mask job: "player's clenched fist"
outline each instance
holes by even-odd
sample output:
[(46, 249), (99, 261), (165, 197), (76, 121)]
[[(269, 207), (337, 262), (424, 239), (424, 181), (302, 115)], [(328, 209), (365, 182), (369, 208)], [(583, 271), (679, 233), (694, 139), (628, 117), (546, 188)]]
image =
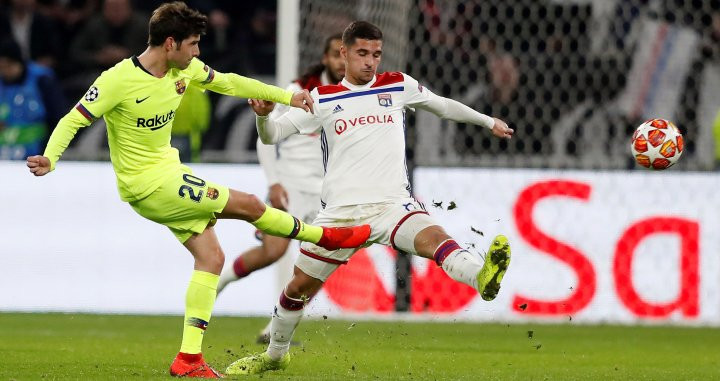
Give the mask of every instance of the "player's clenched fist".
[(305, 111), (313, 113), (313, 106), (314, 102), (307, 89), (306, 90), (298, 91), (294, 93), (291, 99), (290, 106), (304, 109)]
[(30, 167), (30, 172), (37, 176), (42, 176), (50, 172), (51, 168), (51, 164), (49, 159), (47, 157), (39, 155), (34, 155), (36, 156), (31, 156), (27, 158), (27, 165), (29, 169)]
[(492, 129), (492, 133), (496, 136), (502, 138), (510, 139), (515, 131), (507, 126), (508, 125), (503, 121), (497, 118), (493, 118), (495, 122)]

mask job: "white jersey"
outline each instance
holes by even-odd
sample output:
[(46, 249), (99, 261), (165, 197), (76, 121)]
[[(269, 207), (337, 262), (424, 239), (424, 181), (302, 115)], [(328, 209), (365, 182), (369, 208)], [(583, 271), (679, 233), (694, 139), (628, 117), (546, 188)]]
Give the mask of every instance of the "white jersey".
[[(322, 153), (320, 143), (320, 133), (305, 135), (295, 134), (277, 143), (274, 148), (276, 158), (275, 163), (271, 160), (261, 161), (269, 182), (278, 182), (288, 188), (292, 188), (309, 193), (320, 194), (324, 172), (322, 161)], [(277, 118), (290, 110), (290, 106), (277, 104), (270, 117)], [(304, 88), (297, 82), (293, 82), (286, 89), (296, 93)], [(330, 84), (325, 70), (320, 77), (321, 84)]]
[(356, 86), (344, 80), (338, 85), (321, 86), (310, 92), (314, 100), (315, 114), (293, 110), (285, 115), (302, 135), (320, 132), (325, 174), (321, 195), (322, 207), (331, 207), (384, 202), (410, 197), (410, 187), (405, 158), (405, 108), (429, 101), (430, 92), (409, 75), (398, 72), (389, 72), (378, 75), (364, 86)]

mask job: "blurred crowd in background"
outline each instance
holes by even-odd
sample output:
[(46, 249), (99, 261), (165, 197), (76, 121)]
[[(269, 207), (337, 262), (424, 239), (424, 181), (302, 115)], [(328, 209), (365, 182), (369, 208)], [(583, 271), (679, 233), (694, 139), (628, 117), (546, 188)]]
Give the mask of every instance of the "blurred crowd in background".
[[(454, 165), (575, 168), (633, 168), (628, 141), (634, 127), (647, 118), (662, 117), (674, 120), (686, 137), (687, 149), (679, 166), (691, 169), (713, 169), (720, 158), (720, 59), (720, 0), (371, 0), (343, 2), (332, 0), (301, 0), (299, 46), (301, 71), (317, 62), (324, 37), (342, 30), (352, 19), (366, 19), (385, 30), (385, 57), (381, 69), (406, 71), (438, 94), (455, 98), (483, 112), (506, 119), (517, 132), (512, 142), (494, 140), (477, 126), (448, 125), (410, 115), (409, 126), (431, 126), (408, 130), (409, 155), (419, 165)], [(41, 149), (56, 121), (74, 104), (99, 74), (122, 59), (142, 52), (146, 45), (148, 16), (161, 0), (0, 0), (0, 159), (20, 159)], [(201, 59), (219, 71), (238, 73), (275, 83), (277, 1), (190, 0), (186, 3), (209, 16), (209, 30), (201, 42)], [(183, 160), (253, 162), (255, 139), (252, 113), (243, 101), (189, 90), (175, 120), (173, 145), (181, 149)], [(64, 159), (108, 159), (104, 128), (83, 129)]]
[[(147, 44), (147, 27), (150, 14), (163, 0), (0, 0), (0, 159), (24, 159), (25, 156), (42, 152), (45, 140), (56, 123), (84, 93), (98, 75), (121, 60), (143, 52)], [(208, 33), (201, 41), (201, 59), (217, 70), (252, 76), (275, 76), (276, 1), (250, 2), (227, 0), (186, 1), (192, 7), (201, 11), (209, 17)], [(206, 135), (203, 144), (210, 149), (223, 149), (228, 127), (208, 129), (212, 117), (210, 104), (215, 104), (219, 100), (214, 95), (198, 92), (190, 95), (184, 104), (193, 106), (192, 116), (198, 120), (183, 126), (176, 121), (174, 132), (179, 134)], [(195, 152), (183, 151), (185, 161), (193, 156), (198, 159), (199, 139), (189, 145), (196, 146)], [(181, 140), (177, 144), (184, 147), (186, 143)], [(76, 138), (74, 145), (82, 139)]]

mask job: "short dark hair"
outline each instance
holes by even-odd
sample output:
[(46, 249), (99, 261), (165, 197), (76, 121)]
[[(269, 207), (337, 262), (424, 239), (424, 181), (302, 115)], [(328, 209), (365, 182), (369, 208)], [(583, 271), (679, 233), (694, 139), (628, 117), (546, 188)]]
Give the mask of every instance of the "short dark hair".
[(356, 39), (377, 40), (382, 40), (383, 36), (382, 31), (377, 26), (365, 21), (354, 21), (345, 29), (342, 36), (343, 43), (347, 48), (355, 43)]
[(178, 1), (163, 4), (154, 10), (149, 22), (149, 31), (148, 44), (151, 46), (161, 46), (167, 38), (171, 37), (179, 43), (191, 36), (198, 35), (204, 35), (207, 27), (207, 17), (199, 12), (190, 8), (183, 2)]

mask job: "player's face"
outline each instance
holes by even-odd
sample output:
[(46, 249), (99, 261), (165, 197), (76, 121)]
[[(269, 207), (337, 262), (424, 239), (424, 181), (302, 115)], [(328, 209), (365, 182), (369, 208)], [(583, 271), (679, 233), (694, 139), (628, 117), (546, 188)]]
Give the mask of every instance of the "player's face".
[(382, 40), (376, 40), (356, 39), (355, 43), (348, 47), (343, 46), (341, 52), (346, 64), (346, 78), (352, 83), (362, 85), (367, 83), (374, 78), (376, 72), (381, 60), (382, 50)]
[(183, 70), (188, 67), (193, 58), (198, 57), (200, 53), (199, 48), (200, 35), (196, 35), (188, 38), (179, 43), (173, 43), (173, 44), (168, 51), (168, 60), (171, 66)]
[(335, 39), (330, 42), (329, 50), (324, 54), (322, 62), (325, 67), (327, 68), (331, 83), (337, 83), (341, 81), (345, 75), (345, 62), (340, 53), (342, 43), (342, 39)]

